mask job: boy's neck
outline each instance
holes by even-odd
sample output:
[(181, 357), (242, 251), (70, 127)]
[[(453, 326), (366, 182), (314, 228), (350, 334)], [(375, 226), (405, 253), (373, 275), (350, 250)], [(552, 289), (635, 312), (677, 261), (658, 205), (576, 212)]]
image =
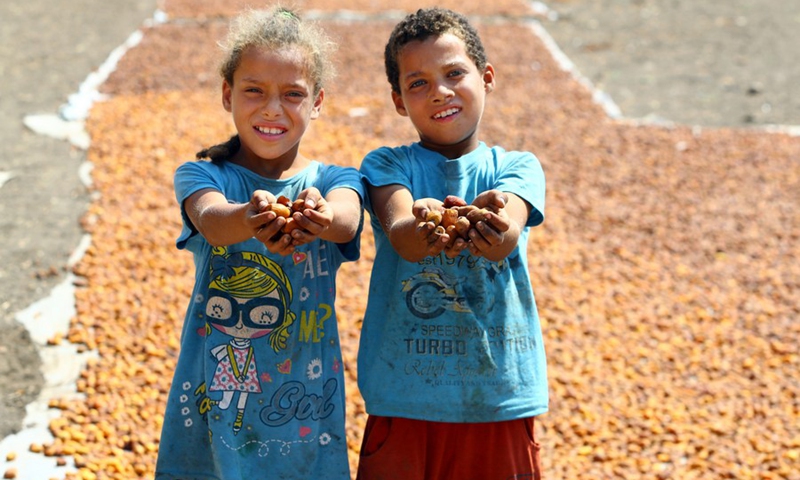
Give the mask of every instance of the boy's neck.
[(477, 138), (473, 136), (458, 143), (449, 145), (444, 145), (436, 144), (420, 138), (419, 144), (424, 148), (438, 153), (446, 158), (451, 160), (459, 158), (472, 152), (477, 149), (481, 142)]

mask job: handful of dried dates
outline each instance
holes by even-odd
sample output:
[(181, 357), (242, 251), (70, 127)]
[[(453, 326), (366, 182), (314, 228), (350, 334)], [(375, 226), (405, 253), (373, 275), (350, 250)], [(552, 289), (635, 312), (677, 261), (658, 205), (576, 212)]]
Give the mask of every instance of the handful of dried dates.
[(276, 202), (267, 205), (263, 210), (263, 212), (271, 211), (275, 212), (277, 216), (286, 218), (286, 222), (282, 229), (282, 233), (291, 233), (293, 230), (301, 228), (293, 217), (293, 213), (300, 212), (304, 209), (305, 201), (304, 199), (297, 199), (293, 201), (282, 195), (277, 198)]
[(453, 241), (456, 238), (469, 239), (468, 232), (472, 228), (479, 222), (487, 219), (488, 214), (497, 212), (493, 209), (489, 208), (480, 208), (474, 205), (468, 205), (466, 201), (456, 196), (450, 195), (445, 198), (442, 210), (429, 210), (424, 221), (433, 223), (436, 227), (434, 232), (438, 235), (448, 234)]

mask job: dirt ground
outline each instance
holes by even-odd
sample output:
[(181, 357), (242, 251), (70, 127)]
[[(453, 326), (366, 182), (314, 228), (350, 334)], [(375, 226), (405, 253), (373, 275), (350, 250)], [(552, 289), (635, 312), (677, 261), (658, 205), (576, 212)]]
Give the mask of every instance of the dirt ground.
[[(549, 13), (540, 23), (575, 66), (578, 72), (611, 97), (624, 118), (710, 127), (725, 126), (741, 129), (765, 128), (771, 125), (800, 125), (800, 51), (793, 47), (800, 44), (800, 3), (763, 0), (711, 0), (707, 2), (639, 0), (565, 0), (548, 2)], [(0, 251), (0, 278), (6, 286), (0, 296), (3, 334), (0, 338), (0, 375), (8, 386), (0, 397), (0, 433), (4, 436), (20, 428), (25, 403), (35, 397), (42, 382), (37, 359), (26, 332), (13, 322), (13, 313), (46, 293), (63, 276), (66, 259), (82, 231), (77, 221), (88, 200), (76, 179), (66, 192), (50, 190), (46, 184), (33, 189), (15, 178), (0, 188), (3, 230), (0, 236), (7, 248)], [(83, 157), (68, 146), (55, 144), (53, 151), (34, 168), (46, 170), (53, 185), (65, 174), (61, 168), (77, 169)], [(31, 219), (50, 218), (31, 213), (57, 209), (57, 233), (35, 234), (41, 225)], [(0, 158), (0, 171), (21, 169), (9, 160), (24, 153), (16, 149)], [(85, 75), (103, 58), (82, 65)], [(646, 136), (634, 139), (644, 145), (654, 140)], [(99, 18), (84, 18), (85, 22), (107, 21)], [(129, 22), (130, 30), (140, 25), (138, 20)], [(7, 137), (6, 145), (22, 145)], [(536, 102), (522, 105), (536, 111)], [(133, 80), (158, 82), (141, 76)], [(31, 132), (16, 133), (26, 138)], [(31, 53), (46, 58), (47, 53)], [(47, 15), (37, 11), (30, 15)]]
[(89, 201), (88, 191), (80, 179), (79, 170), (86, 159), (85, 153), (66, 141), (36, 134), (22, 124), (27, 115), (56, 114), (87, 78), (154, 12), (157, 0), (78, 0), (59, 3), (56, 9), (49, 0), (31, 0), (24, 2), (1, 2), (0, 7), (0, 102), (0, 244), (0, 331), (0, 377), (4, 385), (0, 390), (0, 439), (20, 428), (25, 414), (25, 405), (38, 395), (43, 381), (38, 354), (28, 332), (15, 319), (15, 314), (45, 296), (65, 279), (68, 257), (78, 246), (83, 232), (80, 222)]

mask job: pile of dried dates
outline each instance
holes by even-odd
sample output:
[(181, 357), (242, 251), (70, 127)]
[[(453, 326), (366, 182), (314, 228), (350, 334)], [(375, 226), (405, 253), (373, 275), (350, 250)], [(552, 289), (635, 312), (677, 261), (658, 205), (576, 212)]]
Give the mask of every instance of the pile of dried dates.
[(429, 210), (424, 221), (433, 223), (436, 227), (434, 231), (437, 235), (448, 234), (453, 242), (457, 238), (468, 239), (468, 232), (472, 228), (480, 221), (486, 220), (488, 214), (498, 212), (492, 208), (480, 208), (474, 205), (468, 205), (465, 200), (457, 196), (449, 195), (444, 199), (442, 210)]

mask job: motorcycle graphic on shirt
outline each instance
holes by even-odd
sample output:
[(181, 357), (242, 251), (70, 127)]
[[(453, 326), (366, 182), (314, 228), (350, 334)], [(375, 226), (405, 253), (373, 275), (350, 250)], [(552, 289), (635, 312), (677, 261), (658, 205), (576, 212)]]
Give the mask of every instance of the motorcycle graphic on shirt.
[(441, 269), (433, 267), (425, 267), (423, 271), (414, 275), (408, 279), (402, 281), (402, 290), (405, 294), (406, 304), (412, 314), (423, 319), (430, 319), (440, 316), (447, 310), (466, 313), (471, 312), (464, 297), (458, 292), (458, 278), (444, 273)]

